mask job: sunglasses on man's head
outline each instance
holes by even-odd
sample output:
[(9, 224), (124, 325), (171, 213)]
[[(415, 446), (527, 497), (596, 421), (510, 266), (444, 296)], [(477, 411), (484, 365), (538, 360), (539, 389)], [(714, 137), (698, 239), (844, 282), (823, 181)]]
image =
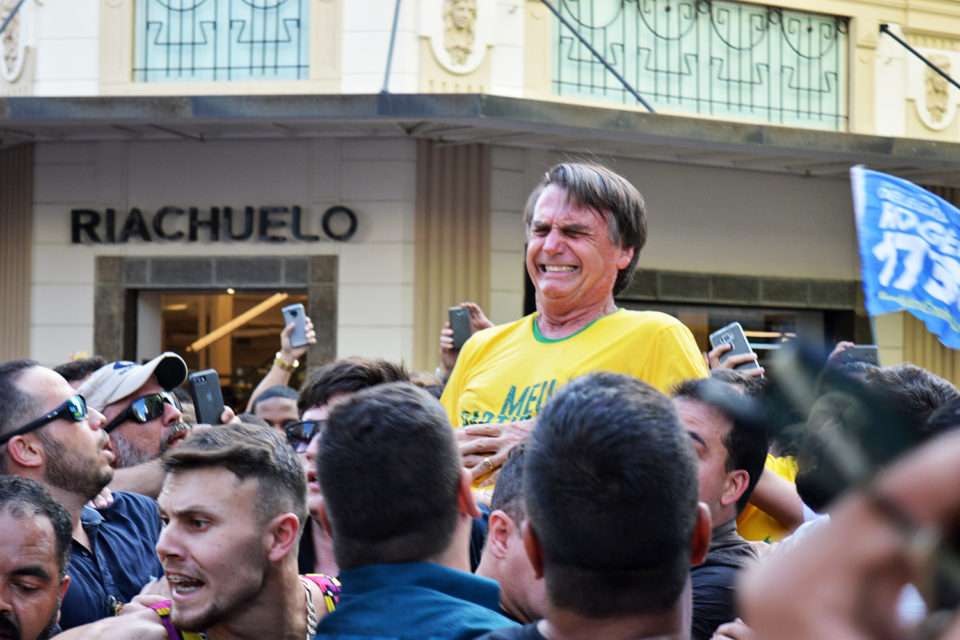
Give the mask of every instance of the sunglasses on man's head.
[(4, 444), (14, 437), (24, 434), (41, 427), (59, 418), (65, 418), (74, 422), (78, 422), (86, 419), (88, 414), (87, 407), (85, 400), (81, 395), (75, 394), (55, 409), (41, 417), (36, 419), (17, 429), (0, 437), (0, 445)]
[(182, 410), (179, 402), (175, 395), (168, 390), (144, 396), (133, 401), (119, 414), (102, 429), (108, 433), (127, 420), (133, 420), (141, 424), (145, 423), (162, 416), (165, 410), (164, 404), (170, 404), (178, 410)]
[(285, 431), (287, 439), (291, 446), (295, 449), (296, 453), (304, 453), (307, 449), (311, 440), (316, 434), (321, 433), (326, 426), (327, 420), (323, 420), (307, 421), (303, 421), (290, 424), (285, 427)]

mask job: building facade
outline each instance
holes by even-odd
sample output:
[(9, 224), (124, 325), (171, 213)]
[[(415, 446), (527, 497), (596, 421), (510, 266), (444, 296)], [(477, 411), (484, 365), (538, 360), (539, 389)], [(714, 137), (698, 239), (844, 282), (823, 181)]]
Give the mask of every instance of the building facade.
[[(414, 368), (433, 368), (447, 306), (474, 299), (498, 322), (514, 319), (531, 308), (524, 275), (522, 210), (527, 195), (547, 167), (566, 158), (591, 158), (609, 164), (636, 184), (647, 200), (650, 232), (635, 282), (619, 301), (624, 306), (661, 308), (682, 317), (702, 343), (717, 325), (741, 319), (762, 345), (799, 332), (825, 342), (849, 338), (880, 343), (884, 365), (909, 358), (958, 381), (960, 363), (901, 313), (868, 320), (859, 301), (859, 266), (847, 170), (858, 162), (936, 188), (950, 200), (960, 183), (960, 93), (892, 38), (901, 38), (949, 74), (960, 68), (960, 3), (929, 0), (769, 0), (764, 3), (714, 0), (530, 0), (25, 0), (3, 33), (0, 115), (0, 208), (7, 232), (1, 240), (3, 358), (30, 356), (51, 365), (80, 352), (139, 359), (185, 345), (279, 291), (305, 303), (320, 335), (310, 363), (354, 354), (402, 359)], [(271, 310), (190, 361), (239, 379), (272, 361), (279, 309)], [(0, 1), (0, 18), (18, 3)]]

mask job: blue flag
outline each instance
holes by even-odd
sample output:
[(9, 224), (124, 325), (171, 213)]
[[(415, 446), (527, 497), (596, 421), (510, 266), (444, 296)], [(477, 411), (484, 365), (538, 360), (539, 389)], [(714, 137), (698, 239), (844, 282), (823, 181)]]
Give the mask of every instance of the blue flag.
[(943, 345), (960, 350), (960, 210), (941, 198), (903, 179), (858, 166), (851, 168), (851, 180), (858, 235), (866, 309), (871, 316), (904, 309), (925, 323), (928, 330), (938, 336)]

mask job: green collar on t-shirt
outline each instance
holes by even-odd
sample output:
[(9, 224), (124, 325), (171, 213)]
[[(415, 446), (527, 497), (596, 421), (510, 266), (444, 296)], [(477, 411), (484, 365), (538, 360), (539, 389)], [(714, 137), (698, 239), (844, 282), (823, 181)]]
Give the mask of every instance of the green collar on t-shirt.
[(598, 317), (576, 332), (567, 337), (553, 339), (545, 336), (540, 332), (537, 321), (539, 314), (535, 313), (532, 318), (533, 332), (535, 340), (540, 343), (549, 344), (561, 342), (572, 338), (585, 331), (596, 322), (606, 317), (611, 316), (622, 309), (618, 307), (615, 311), (604, 316)]

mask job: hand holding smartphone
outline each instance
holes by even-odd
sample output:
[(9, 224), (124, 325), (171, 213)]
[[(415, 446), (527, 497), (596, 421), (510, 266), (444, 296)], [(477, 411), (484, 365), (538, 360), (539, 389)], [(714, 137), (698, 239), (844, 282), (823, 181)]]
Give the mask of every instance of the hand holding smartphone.
[(470, 323), (470, 314), (468, 309), (459, 306), (449, 307), (449, 320), (451, 328), (453, 331), (453, 348), (459, 350), (472, 334)]
[(222, 414), (224, 410), (224, 405), (218, 373), (215, 368), (188, 374), (188, 381), (198, 424), (220, 424)]
[(290, 341), (291, 347), (296, 348), (307, 346), (308, 342), (306, 335), (306, 314), (303, 304), (297, 303), (282, 308), (282, 312), (284, 320), (285, 327), (292, 323), (296, 324), (290, 336)]
[[(709, 335), (710, 347), (715, 348), (723, 344), (730, 344), (731, 348), (719, 357), (721, 364), (732, 356), (755, 353), (748, 342), (741, 324), (737, 322), (733, 322)], [(756, 360), (751, 360), (735, 366), (734, 370), (747, 371), (761, 368)]]

